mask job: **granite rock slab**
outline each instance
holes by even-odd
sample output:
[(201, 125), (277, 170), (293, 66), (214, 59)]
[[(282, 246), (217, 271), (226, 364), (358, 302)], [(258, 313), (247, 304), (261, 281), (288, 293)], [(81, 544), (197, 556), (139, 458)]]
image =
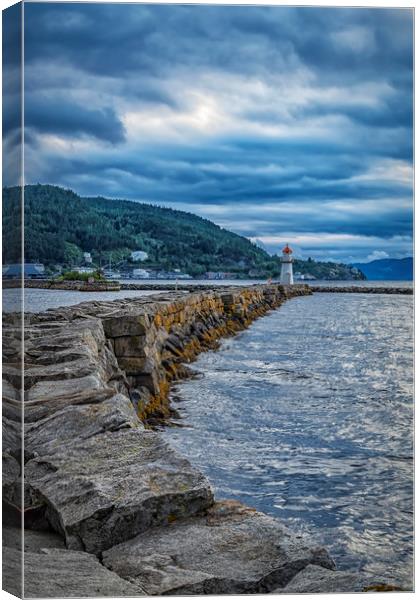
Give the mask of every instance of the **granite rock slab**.
[[(65, 597), (120, 596), (138, 596), (144, 592), (137, 586), (130, 583), (104, 567), (96, 557), (84, 552), (67, 550), (61, 537), (50, 531), (34, 531), (25, 529), (23, 538), (24, 558), (24, 597), (35, 598)], [(20, 528), (15, 527), (3, 527), (3, 588), (17, 595), (22, 595), (21, 583), (22, 579), (22, 532)]]
[[(141, 596), (145, 594), (139, 586), (126, 581), (104, 567), (95, 556), (84, 552), (53, 548), (42, 548), (37, 552), (25, 552), (24, 563), (24, 593), (26, 598), (48, 598), (115, 597), (127, 596), (132, 597)], [(18, 596), (22, 596), (21, 583), (21, 553), (17, 550), (10, 548), (5, 548), (3, 554), (3, 588)]]
[(276, 589), (273, 593), (283, 594), (324, 593), (354, 593), (367, 591), (370, 586), (374, 586), (379, 583), (371, 577), (360, 573), (333, 571), (311, 564), (301, 571), (282, 589)]
[(299, 539), (276, 520), (232, 500), (216, 503), (204, 516), (185, 519), (165, 526), (151, 529), (138, 536), (103, 553), (103, 564), (123, 577), (135, 582), (151, 595), (181, 594), (254, 593), (264, 593), (285, 585), (300, 571), (310, 564), (320, 565), (326, 569), (335, 569), (335, 564), (325, 549), (308, 545)]
[(136, 428), (145, 429), (137, 415), (130, 399), (122, 394), (116, 394), (102, 402), (82, 405), (68, 406), (34, 423), (29, 423), (25, 430), (25, 450), (28, 455), (39, 456), (51, 454), (60, 449), (67, 444), (73, 444), (76, 439), (87, 439), (105, 432), (110, 432), (125, 429)]
[(44, 549), (37, 553), (25, 552), (25, 581), (24, 585), (25, 597), (34, 598), (52, 598), (63, 597), (67, 598), (76, 597), (102, 597), (141, 596), (145, 593), (138, 585), (130, 583), (104, 567), (95, 556), (84, 552), (55, 549)]
[(35, 504), (46, 503), (46, 517), (51, 526), (65, 537), (67, 547), (78, 550), (85, 550), (96, 554), (134, 536), (150, 527), (164, 523), (176, 518), (188, 517), (208, 508), (214, 500), (208, 480), (185, 459), (172, 450), (157, 433), (137, 428), (101, 432), (86, 439), (78, 438), (73, 442), (54, 447), (51, 453), (34, 458), (27, 463), (25, 469), (26, 485), (30, 487)]
[[(112, 396), (117, 392), (128, 392), (125, 378), (119, 367), (110, 342), (106, 339), (101, 321), (95, 318), (76, 318), (71, 321), (61, 321), (49, 323), (37, 322), (43, 315), (31, 317), (35, 321), (26, 331), (25, 351), (24, 408), (26, 422), (35, 422), (68, 406), (100, 402)], [(16, 386), (19, 382), (14, 373), (13, 366), (6, 366), (5, 376), (9, 384)]]
[(18, 527), (3, 526), (2, 533), (2, 537), (3, 547), (9, 548), (20, 549), (22, 548), (22, 539), (25, 552), (39, 552), (41, 548), (55, 548), (64, 549), (65, 546), (63, 538), (53, 531), (36, 531), (29, 529), (25, 529), (22, 537), (22, 530)]

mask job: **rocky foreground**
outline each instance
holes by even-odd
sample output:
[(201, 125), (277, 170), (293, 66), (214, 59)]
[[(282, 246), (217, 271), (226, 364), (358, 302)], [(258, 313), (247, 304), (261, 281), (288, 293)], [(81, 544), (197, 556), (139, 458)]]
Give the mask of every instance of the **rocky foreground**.
[[(30, 597), (60, 597), (254, 593), (275, 592), (362, 591), (377, 584), (359, 575), (337, 572), (328, 551), (294, 535), (276, 520), (233, 501), (216, 501), (207, 479), (151, 428), (171, 416), (168, 394), (171, 381), (190, 375), (187, 365), (199, 352), (216, 347), (220, 338), (243, 330), (252, 320), (281, 305), (289, 297), (311, 293), (308, 287), (270, 285), (189, 293), (177, 292), (110, 302), (86, 302), (78, 306), (25, 315), (24, 450), (21, 439), (21, 325), (19, 315), (4, 315), (3, 484), (4, 513), (7, 518), (3, 543), (4, 588), (16, 595)], [(19, 526), (23, 506), (25, 526), (24, 547), (24, 591), (21, 585), (21, 539)]]

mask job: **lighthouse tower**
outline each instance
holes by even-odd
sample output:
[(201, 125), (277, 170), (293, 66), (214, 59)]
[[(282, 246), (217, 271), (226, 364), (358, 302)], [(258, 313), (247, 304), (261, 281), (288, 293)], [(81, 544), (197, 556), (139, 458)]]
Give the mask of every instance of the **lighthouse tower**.
[(293, 277), (293, 268), (292, 264), (293, 260), (291, 256), (292, 252), (293, 252), (287, 243), (282, 252), (283, 256), (281, 260), (282, 264), (281, 267), (281, 271), (280, 282), (286, 284), (294, 284)]

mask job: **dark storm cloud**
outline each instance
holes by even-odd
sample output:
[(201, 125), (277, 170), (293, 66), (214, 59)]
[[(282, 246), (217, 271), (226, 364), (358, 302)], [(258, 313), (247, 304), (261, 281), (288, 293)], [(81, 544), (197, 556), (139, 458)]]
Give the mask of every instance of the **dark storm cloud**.
[[(26, 44), (28, 59), (56, 59), (58, 53), (67, 61), (95, 74), (112, 74), (118, 76), (141, 69), (154, 74), (183, 65), (216, 66), (241, 72), (270, 71), (279, 66), (298, 64), (298, 59), (324, 74), (327, 80), (333, 77), (342, 78), (344, 72), (347, 77), (370, 80), (380, 73), (392, 80), (411, 79), (410, 73), (412, 66), (411, 12), (407, 10), (366, 9), (356, 10), (325, 8), (296, 8), (189, 6), (151, 6), (80, 4), (55, 5), (49, 4), (29, 4), (25, 11), (32, 27), (27, 29)], [(358, 52), (343, 37), (353, 27), (356, 36), (363, 37), (364, 28), (368, 30), (364, 42), (367, 47)]]
[(393, 97), (383, 99), (382, 105), (373, 107), (362, 107), (344, 103), (340, 104), (323, 104), (316, 103), (305, 113), (316, 115), (323, 115), (332, 114), (345, 116), (354, 121), (372, 128), (380, 127), (389, 128), (411, 128), (413, 124), (413, 98), (405, 91), (393, 94)]
[[(398, 9), (361, 9), (130, 5), (30, 3), (26, 5), (26, 124), (34, 140), (27, 153), (27, 179), (70, 186), (82, 194), (129, 198), (190, 209), (246, 235), (262, 238), (292, 232), (360, 235), (384, 241), (381, 249), (403, 254), (411, 236), (412, 220), (412, 12)], [(359, 258), (373, 251), (369, 241), (364, 248), (355, 238)], [(5, 125), (11, 136), (16, 125), (12, 117)], [(400, 236), (398, 243), (388, 241), (394, 236)]]
[(25, 98), (25, 126), (36, 130), (40, 132), (61, 134), (65, 136), (91, 136), (101, 140), (108, 141), (114, 144), (124, 141), (124, 129), (114, 110), (108, 107), (101, 109), (84, 107), (64, 99), (53, 99), (45, 97), (38, 98), (30, 95)]
[(16, 4), (2, 13), (2, 64), (3, 70), (2, 109), (3, 153), (2, 165), (3, 181), (11, 185), (19, 185), (21, 181), (22, 170), (21, 153), (21, 141), (22, 137), (21, 118), (22, 95), (21, 82), (21, 65), (22, 61), (21, 44), (22, 22), (22, 4)]
[(2, 46), (3, 68), (8, 68), (20, 66), (22, 57), (21, 48), (22, 16), (22, 5), (18, 3), (10, 7), (2, 13), (2, 23), (3, 27), (2, 32)]
[[(348, 75), (358, 79), (364, 78), (370, 80), (384, 74), (392, 80), (399, 81), (403, 79), (410, 80), (413, 59), (412, 52), (412, 16), (410, 10), (364, 9), (360, 10), (335, 8), (318, 11), (308, 8), (299, 12), (300, 27), (295, 38), (299, 53), (307, 64), (323, 70), (338, 76), (344, 72)], [(352, 30), (356, 37), (353, 41), (345, 34)], [(357, 53), (357, 49), (363, 50)]]

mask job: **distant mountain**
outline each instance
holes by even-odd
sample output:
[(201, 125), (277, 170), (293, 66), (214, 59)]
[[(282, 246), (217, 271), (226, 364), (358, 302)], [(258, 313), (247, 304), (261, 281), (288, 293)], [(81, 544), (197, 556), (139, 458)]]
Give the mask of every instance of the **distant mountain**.
[(368, 263), (355, 263), (353, 266), (357, 268), (365, 274), (368, 280), (413, 280), (413, 258), (411, 257), (400, 259), (380, 259), (372, 261)]
[[(281, 264), (279, 256), (272, 256), (246, 238), (222, 228), (210, 221), (190, 213), (132, 201), (107, 199), (102, 197), (84, 198), (71, 191), (56, 186), (39, 184), (25, 186), (25, 252), (26, 262), (43, 262), (48, 269), (58, 265), (70, 268), (82, 264), (84, 251), (91, 253), (94, 267), (110, 263), (119, 267), (130, 266), (131, 251), (145, 251), (149, 257), (142, 263), (142, 268), (165, 270), (178, 269), (198, 277), (207, 272), (227, 272), (242, 278), (275, 278), (280, 274)], [(15, 263), (20, 261), (20, 213), (16, 208), (20, 203), (20, 188), (3, 188), (3, 263)], [(317, 262), (309, 258), (307, 261), (295, 261), (295, 271), (326, 279), (364, 279), (363, 275), (358, 270), (347, 265)]]

